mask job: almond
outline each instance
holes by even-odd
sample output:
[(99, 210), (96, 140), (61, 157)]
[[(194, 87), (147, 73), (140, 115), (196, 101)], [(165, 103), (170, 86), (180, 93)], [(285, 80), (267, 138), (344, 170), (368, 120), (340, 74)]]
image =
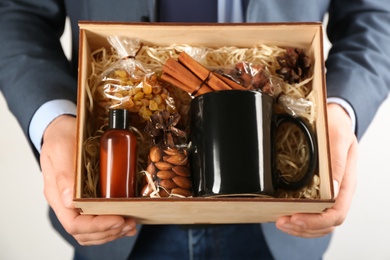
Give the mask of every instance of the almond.
[(169, 155), (173, 155), (180, 154), (179, 150), (178, 150), (174, 148), (166, 148), (168, 149), (164, 150), (164, 154), (165, 153)]
[(172, 171), (176, 173), (177, 175), (181, 176), (186, 177), (190, 176), (190, 172), (188, 168), (187, 167), (178, 165), (179, 166), (174, 166), (172, 169)]
[(150, 196), (150, 194), (151, 194), (153, 190), (151, 186), (148, 184), (146, 184), (146, 186), (145, 184), (141, 190), (141, 196), (146, 197)]
[(171, 190), (160, 189), (158, 193), (161, 197), (169, 197), (169, 196), (171, 192)]
[(177, 165), (183, 165), (187, 164), (188, 159), (186, 158), (188, 157), (182, 154), (175, 154), (177, 155), (173, 155), (166, 159), (166, 161), (172, 164)]
[(175, 182), (170, 179), (162, 179), (161, 181), (160, 179), (159, 185), (164, 188), (166, 189), (170, 189), (169, 190), (173, 188), (176, 188), (178, 186)]
[(165, 162), (159, 161), (161, 162), (156, 162), (155, 165), (157, 168), (157, 169), (165, 171), (166, 170), (171, 170), (173, 166), (173, 165), (167, 162)]
[(147, 183), (148, 185), (148, 180), (146, 176), (147, 175), (142, 175), (140, 181), (139, 185), (142, 186), (146, 185)]
[(180, 176), (175, 176), (177, 177), (172, 178), (173, 182), (178, 186), (182, 188), (189, 189), (192, 187), (192, 184), (189, 178)]
[(154, 146), (150, 148), (149, 156), (151, 161), (153, 162), (157, 162), (160, 161), (163, 155), (163, 154), (162, 150), (158, 147), (156, 146)]
[(172, 171), (158, 171), (157, 173), (157, 177), (161, 179), (171, 179), (177, 175)]
[(192, 196), (192, 192), (190, 190), (178, 187), (179, 188), (174, 188), (171, 190), (171, 194), (175, 194), (180, 195), (187, 197)]
[(157, 170), (156, 171), (156, 167), (154, 163), (152, 162), (147, 166), (146, 170), (149, 174), (154, 175), (155, 175)]

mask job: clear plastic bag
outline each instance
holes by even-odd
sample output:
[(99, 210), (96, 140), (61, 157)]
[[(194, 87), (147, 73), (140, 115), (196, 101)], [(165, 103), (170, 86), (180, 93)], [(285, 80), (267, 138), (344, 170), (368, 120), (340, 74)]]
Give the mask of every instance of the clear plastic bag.
[(312, 109), (314, 105), (311, 101), (301, 98), (296, 98), (283, 94), (277, 98), (277, 103), (281, 105), (284, 108), (285, 112), (286, 112), (293, 116), (298, 117), (305, 117), (309, 114), (310, 114)]
[(108, 40), (116, 51), (120, 58), (117, 62), (114, 63), (102, 73), (100, 81), (98, 81), (98, 86), (94, 89), (98, 92), (95, 96), (95, 101), (106, 110), (109, 108), (120, 108), (127, 109), (131, 112), (138, 113), (141, 119), (146, 120), (156, 111), (161, 111), (165, 109), (174, 110), (174, 103), (168, 92), (157, 79), (157, 76), (155, 72), (147, 69), (144, 64), (136, 60), (137, 53), (142, 47), (138, 38), (129, 38), (117, 36), (109, 36)]
[(148, 165), (143, 173), (140, 195), (154, 197), (188, 197), (192, 196), (192, 183), (190, 177), (189, 161), (187, 152), (188, 148), (187, 133), (176, 126), (182, 117), (177, 113), (170, 114), (168, 111), (162, 111), (152, 116), (145, 130), (153, 137), (154, 145), (150, 148), (148, 158)]
[(144, 174), (140, 194), (141, 196), (156, 197), (192, 197), (192, 182), (190, 176), (190, 171), (188, 161), (187, 149), (166, 148), (165, 150), (158, 146), (153, 146), (150, 150), (149, 160), (150, 162)]
[(285, 89), (292, 89), (294, 86), (285, 82), (280, 78), (274, 75), (271, 75), (262, 64), (255, 64), (243, 61), (238, 63), (232, 68), (217, 69), (214, 71), (232, 80), (250, 90), (257, 90), (270, 95), (275, 98), (276, 103), (280, 105), (284, 112), (296, 117), (298, 116), (308, 118), (314, 105), (312, 101), (301, 97), (295, 97), (289, 94), (284, 93)]
[(269, 73), (265, 69), (265, 67), (261, 64), (254, 64), (247, 62), (243, 61), (235, 64), (234, 68), (217, 69), (216, 72), (234, 81), (249, 90), (260, 90), (271, 95), (274, 92), (270, 81), (270, 77)]

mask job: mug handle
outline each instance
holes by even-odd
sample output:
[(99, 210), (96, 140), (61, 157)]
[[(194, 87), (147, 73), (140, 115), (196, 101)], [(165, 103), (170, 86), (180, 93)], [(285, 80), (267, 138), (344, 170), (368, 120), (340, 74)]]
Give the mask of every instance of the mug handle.
[[(312, 132), (311, 127), (304, 122), (301, 118), (297, 118), (292, 116), (288, 114), (278, 114), (273, 117), (272, 142), (274, 142), (272, 146), (272, 158), (273, 162), (272, 164), (274, 180), (274, 188), (277, 189), (293, 190), (297, 190), (305, 186), (312, 178), (317, 167), (318, 157), (318, 151), (316, 139)], [(299, 127), (304, 134), (309, 148), (309, 164), (306, 172), (300, 180), (293, 182), (286, 180), (283, 176), (281, 172), (277, 169), (276, 154), (275, 144), (276, 140), (275, 138), (275, 134), (278, 128), (285, 123), (292, 123)]]

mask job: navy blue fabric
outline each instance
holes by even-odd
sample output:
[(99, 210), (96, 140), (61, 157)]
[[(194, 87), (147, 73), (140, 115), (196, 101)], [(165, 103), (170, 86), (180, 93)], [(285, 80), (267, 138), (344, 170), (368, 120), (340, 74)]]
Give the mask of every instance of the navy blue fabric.
[(163, 22), (217, 22), (218, 8), (218, 0), (160, 0), (157, 1), (158, 5), (158, 21)]
[(268, 260), (273, 258), (267, 246), (261, 229), (261, 225), (257, 224), (244, 224), (240, 225), (222, 225), (196, 226), (188, 226), (144, 225), (131, 254), (129, 259), (133, 260), (162, 259), (179, 259), (183, 260), (190, 259), (222, 259), (227, 260), (232, 259), (240, 259), (244, 260), (248, 259)]

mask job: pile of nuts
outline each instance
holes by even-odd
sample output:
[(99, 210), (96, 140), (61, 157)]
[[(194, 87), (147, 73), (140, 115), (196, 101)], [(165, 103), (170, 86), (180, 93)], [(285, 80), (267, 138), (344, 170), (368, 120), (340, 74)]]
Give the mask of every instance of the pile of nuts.
[(151, 196), (155, 190), (158, 194), (157, 197), (168, 197), (173, 196), (184, 197), (188, 197), (192, 196), (192, 183), (190, 177), (190, 170), (189, 168), (187, 151), (173, 148), (168, 148), (164, 150), (157, 146), (153, 146), (150, 150), (149, 155), (149, 163), (146, 172), (151, 176), (152, 182), (150, 180), (143, 184), (140, 196)]

